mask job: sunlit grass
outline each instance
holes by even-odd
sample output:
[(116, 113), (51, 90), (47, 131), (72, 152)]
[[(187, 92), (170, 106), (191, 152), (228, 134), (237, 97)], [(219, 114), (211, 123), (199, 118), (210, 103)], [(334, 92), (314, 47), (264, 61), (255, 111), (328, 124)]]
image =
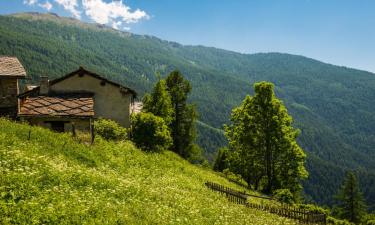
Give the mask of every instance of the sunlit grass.
[[(143, 152), (134, 147), (131, 142), (112, 143), (97, 138), (93, 147), (83, 142), (79, 143), (67, 134), (57, 134), (41, 128), (13, 123), (0, 118), (0, 224), (186, 224), (297, 224), (297, 222), (271, 214), (231, 203), (223, 196), (206, 188), (203, 182), (210, 181), (238, 189), (241, 188), (228, 181), (210, 170), (189, 164), (173, 153), (168, 151), (156, 154)], [(28, 133), (31, 128), (31, 137), (28, 141)]]

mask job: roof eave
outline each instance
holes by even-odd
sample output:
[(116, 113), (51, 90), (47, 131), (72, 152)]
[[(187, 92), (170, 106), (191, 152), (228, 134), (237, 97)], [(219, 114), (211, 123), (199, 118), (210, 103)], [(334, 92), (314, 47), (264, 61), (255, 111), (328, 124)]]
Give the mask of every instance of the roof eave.
[(22, 114), (18, 114), (18, 117), (27, 118), (56, 118), (73, 119), (89, 119), (94, 117), (94, 115), (90, 116), (75, 116), (77, 115), (73, 116), (67, 115), (61, 116), (63, 115), (59, 116), (43, 115), (33, 115), (25, 114), (27, 115)]
[(27, 79), (26, 75), (9, 75), (1, 74), (0, 77), (0, 79), (7, 78), (12, 78), (23, 79)]

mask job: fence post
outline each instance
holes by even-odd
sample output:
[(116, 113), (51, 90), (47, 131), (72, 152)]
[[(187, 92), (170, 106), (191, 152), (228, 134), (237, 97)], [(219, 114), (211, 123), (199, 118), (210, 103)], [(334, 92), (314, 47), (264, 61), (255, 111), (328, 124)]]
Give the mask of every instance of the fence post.
[(76, 137), (76, 133), (75, 124), (73, 121), (71, 125), (72, 125), (72, 136), (75, 137)]

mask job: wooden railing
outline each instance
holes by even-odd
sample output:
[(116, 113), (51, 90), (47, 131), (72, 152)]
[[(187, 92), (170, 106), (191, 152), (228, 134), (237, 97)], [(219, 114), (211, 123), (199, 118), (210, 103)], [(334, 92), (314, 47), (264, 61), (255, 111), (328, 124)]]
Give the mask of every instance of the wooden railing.
[(286, 204), (279, 206), (265, 205), (247, 202), (248, 197), (253, 197), (267, 199), (271, 199), (270, 197), (258, 196), (248, 194), (244, 191), (242, 192), (226, 187), (222, 185), (211, 182), (206, 182), (205, 185), (212, 190), (217, 191), (223, 194), (227, 197), (229, 201), (246, 206), (247, 207), (269, 212), (281, 216), (297, 220), (302, 223), (309, 224), (326, 224), (326, 215), (309, 211), (304, 209), (297, 208)]

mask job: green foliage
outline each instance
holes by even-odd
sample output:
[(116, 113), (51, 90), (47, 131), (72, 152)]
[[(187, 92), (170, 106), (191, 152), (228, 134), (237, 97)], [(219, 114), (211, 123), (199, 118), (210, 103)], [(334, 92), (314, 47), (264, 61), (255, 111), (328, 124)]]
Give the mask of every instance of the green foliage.
[(203, 151), (201, 147), (196, 144), (193, 144), (190, 149), (189, 152), (189, 157), (186, 159), (190, 162), (194, 164), (199, 164), (203, 165), (207, 167), (208, 162), (203, 156)]
[(204, 149), (204, 155), (210, 162), (214, 162), (215, 158), (216, 158), (218, 149), (228, 145), (227, 141), (225, 137), (224, 132), (223, 130), (212, 127), (200, 121), (197, 121), (197, 138), (196, 143)]
[(94, 132), (102, 137), (107, 140), (113, 140), (117, 141), (124, 140), (127, 138), (127, 132), (126, 128), (123, 127), (114, 121), (112, 120), (100, 118), (94, 121)]
[(338, 192), (336, 197), (338, 201), (337, 209), (337, 213), (340, 218), (346, 219), (356, 224), (360, 223), (363, 217), (366, 213), (367, 208), (362, 194), (359, 188), (358, 182), (356, 177), (353, 172), (348, 172), (342, 185)]
[(157, 116), (161, 117), (169, 126), (173, 139), (173, 149), (183, 157), (193, 163), (202, 163), (206, 160), (203, 158), (202, 149), (197, 145), (194, 142), (196, 136), (195, 132), (196, 114), (194, 105), (186, 105), (187, 95), (191, 89), (190, 83), (183, 79), (182, 75), (177, 71), (173, 71), (168, 78), (168, 91), (166, 80), (160, 79), (155, 85), (151, 94), (146, 94), (143, 100), (144, 108), (143, 106), (143, 111), (152, 113)]
[[(208, 180), (237, 189), (241, 188), (208, 170), (190, 164), (172, 152), (166, 150), (161, 153), (151, 154), (141, 151), (133, 146), (131, 142), (108, 142), (100, 138), (92, 145), (79, 144), (71, 138), (70, 134), (55, 133), (43, 128), (19, 124), (0, 119), (0, 169), (1, 173), (0, 186), (0, 224), (140, 224), (243, 224), (249, 222), (255, 225), (274, 224), (287, 225), (298, 224), (297, 222), (258, 210), (249, 209), (229, 202), (226, 198), (206, 188), (203, 183)], [(28, 141), (28, 133), (31, 129), (31, 137)]]
[(295, 204), (294, 206), (298, 207), (300, 209), (304, 209), (310, 212), (318, 213), (323, 214), (330, 215), (330, 210), (313, 204)]
[(362, 219), (362, 224), (367, 225), (375, 225), (375, 214), (369, 214), (365, 215)]
[(181, 73), (176, 70), (171, 72), (166, 79), (167, 90), (171, 98), (174, 113), (174, 117), (170, 126), (173, 141), (173, 145), (172, 149), (177, 153), (184, 158), (189, 158), (194, 147), (194, 143), (196, 136), (195, 124), (197, 116), (195, 105), (187, 104), (188, 95), (191, 91), (191, 86), (189, 81), (185, 80)]
[(220, 172), (229, 167), (228, 164), (228, 157), (229, 155), (228, 148), (220, 148), (218, 152), (213, 166), (213, 170), (218, 171)]
[(161, 117), (156, 116), (151, 113), (139, 113), (132, 116), (132, 139), (137, 146), (143, 150), (148, 151), (160, 152), (161, 151), (167, 149), (172, 145), (172, 141), (168, 127), (165, 122)]
[(291, 193), (289, 189), (278, 189), (273, 192), (273, 197), (278, 201), (283, 203), (290, 204), (294, 203), (294, 197), (292, 193)]
[(275, 97), (272, 84), (265, 82), (255, 83), (255, 97), (247, 96), (243, 102), (238, 108), (234, 109), (231, 118), (232, 124), (226, 127), (226, 134), (228, 138), (230, 147), (234, 152), (230, 164), (234, 171), (242, 175), (248, 183), (257, 188), (261, 185), (266, 193), (271, 193), (275, 190), (280, 189), (288, 189), (293, 193), (295, 201), (298, 197), (298, 194), (301, 189), (300, 181), (307, 177), (307, 172), (304, 167), (305, 155), (303, 151), (296, 142), (298, 131), (292, 127), (292, 118), (289, 116), (285, 107), (281, 101)]
[(167, 91), (166, 88), (166, 84), (165, 80), (161, 79), (155, 84), (155, 85), (151, 94), (146, 94), (143, 99), (143, 111), (152, 113), (157, 116), (162, 117), (168, 126), (173, 121), (174, 115), (174, 111), (172, 105), (171, 97)]
[(232, 172), (227, 168), (222, 171), (222, 172), (225, 177), (226, 178), (230, 181), (240, 185), (244, 187), (248, 186), (248, 185), (239, 174), (236, 174)]
[(329, 216), (327, 218), (327, 224), (334, 225), (354, 225), (354, 224), (346, 220), (342, 220)]

